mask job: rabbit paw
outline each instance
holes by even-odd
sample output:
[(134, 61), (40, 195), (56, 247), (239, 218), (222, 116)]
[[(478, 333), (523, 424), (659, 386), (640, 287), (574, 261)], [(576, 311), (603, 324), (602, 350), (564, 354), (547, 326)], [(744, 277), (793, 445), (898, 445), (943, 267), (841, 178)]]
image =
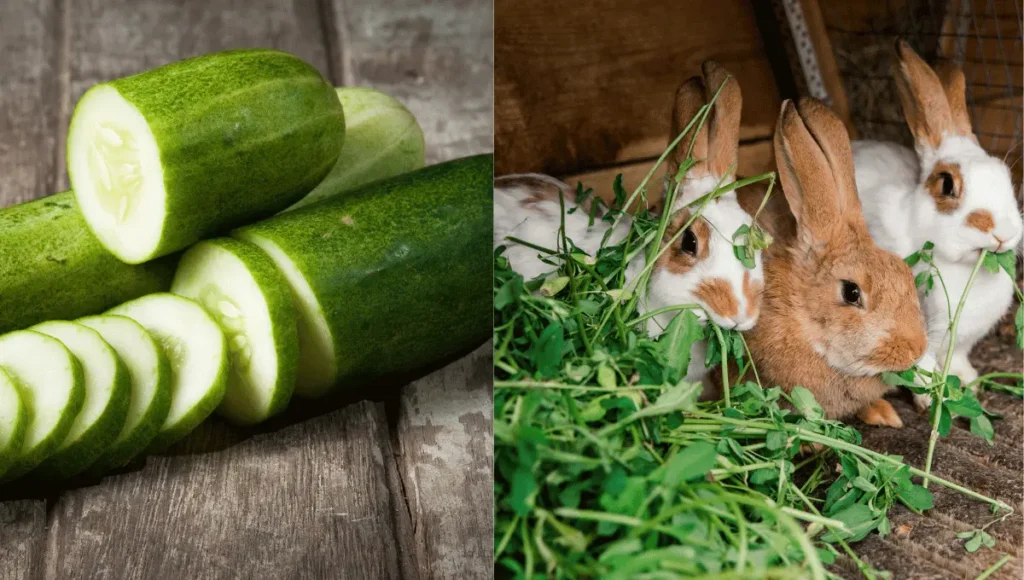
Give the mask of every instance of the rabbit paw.
[(858, 418), (868, 425), (881, 426), (885, 426), (899, 429), (903, 427), (903, 423), (896, 411), (888, 401), (880, 398), (873, 401), (863, 408), (857, 413)]

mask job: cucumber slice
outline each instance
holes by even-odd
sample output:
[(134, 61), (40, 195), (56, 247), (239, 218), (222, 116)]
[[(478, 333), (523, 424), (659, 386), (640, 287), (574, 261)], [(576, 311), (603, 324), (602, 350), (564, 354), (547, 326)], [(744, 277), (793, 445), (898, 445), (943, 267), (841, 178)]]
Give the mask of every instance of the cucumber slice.
[(299, 314), (300, 363), (296, 394), (311, 397), (324, 395), (337, 385), (366, 382), (388, 374), (411, 372), (483, 342), (491, 332), (493, 295), (488, 283), (493, 250), (493, 155), (478, 155), (431, 166), (364, 186), (352, 192), (309, 205), (237, 230), (231, 235), (256, 244), (272, 258), (291, 285)]
[(346, 125), (344, 146), (334, 167), (325, 179), (309, 194), (288, 209), (295, 209), (368, 183), (422, 168), (425, 160), (425, 144), (423, 132), (416, 119), (398, 100), (380, 91), (364, 87), (337, 87), (336, 91), (344, 112)]
[(50, 321), (35, 326), (30, 329), (60, 340), (80, 362), (84, 376), (85, 397), (83, 405), (66, 437), (53, 454), (36, 468), (36, 474), (48, 478), (64, 479), (80, 473), (91, 465), (117, 436), (123, 426), (130, 402), (129, 374), (124, 364), (110, 345), (94, 330), (73, 322), (63, 321)]
[(0, 369), (0, 478), (2, 478), (11, 462), (15, 460), (21, 448), (28, 420), (27, 412), (21, 397), (20, 391), (15, 381), (7, 372)]
[(11, 480), (32, 470), (55, 451), (69, 433), (85, 399), (84, 376), (80, 363), (61, 341), (38, 332), (23, 329), (0, 337), (0, 364), (19, 385), (22, 397), (30, 418), (19, 454), (4, 476), (4, 480)]
[(345, 132), (344, 113), (334, 89), (313, 66), (287, 52), (250, 48), (200, 56), (91, 87), (77, 104), (69, 126), (67, 151), (68, 171), (75, 195), (87, 223), (102, 244), (125, 263), (136, 264), (180, 250), (219, 231), (270, 216), (302, 198), (328, 174), (340, 154)]
[(148, 453), (160, 451), (188, 434), (215, 410), (224, 397), (228, 371), (228, 352), (224, 334), (213, 319), (195, 301), (168, 293), (158, 293), (134, 300), (114, 308), (108, 313), (125, 316), (138, 322), (158, 343), (169, 361), (171, 372), (171, 402), (169, 412), (158, 434), (147, 448)]
[(236, 424), (254, 424), (262, 421), (286, 408), (295, 386), (299, 350), (296, 313), (288, 284), (270, 259), (258, 247), (228, 237), (198, 243), (184, 254), (172, 286), (172, 292), (197, 300), (219, 324), (226, 335), (231, 362), (227, 392), (217, 412)]
[(143, 452), (158, 434), (168, 415), (171, 401), (171, 371), (169, 361), (154, 339), (140, 324), (125, 316), (101, 315), (81, 319), (76, 322), (97, 331), (115, 351), (126, 367), (130, 378), (130, 403), (124, 424), (120, 432), (89, 470), (98, 475), (106, 471), (121, 467)]

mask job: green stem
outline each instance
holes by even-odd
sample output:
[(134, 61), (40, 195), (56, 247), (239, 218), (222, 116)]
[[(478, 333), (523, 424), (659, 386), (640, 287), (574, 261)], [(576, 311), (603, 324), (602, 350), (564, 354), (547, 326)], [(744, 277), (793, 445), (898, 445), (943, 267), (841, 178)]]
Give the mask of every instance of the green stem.
[(983, 580), (991, 575), (998, 570), (1004, 565), (1012, 558), (1010, 554), (1006, 554), (998, 561), (975, 578), (978, 580)]
[(701, 308), (701, 306), (697, 304), (681, 304), (679, 305), (667, 306), (650, 311), (627, 322), (625, 324), (630, 327), (654, 317), (667, 312), (697, 309)]
[[(959, 320), (966, 302), (969, 291), (984, 261), (987, 251), (983, 249), (966, 283), (953, 318), (950, 323), (947, 350), (940, 378), (940, 383), (945, 383), (950, 368)], [(935, 447), (939, 436), (938, 429), (942, 414), (942, 405), (943, 399), (941, 395), (935, 398), (931, 434), (930, 432), (922, 486), (928, 488)]]

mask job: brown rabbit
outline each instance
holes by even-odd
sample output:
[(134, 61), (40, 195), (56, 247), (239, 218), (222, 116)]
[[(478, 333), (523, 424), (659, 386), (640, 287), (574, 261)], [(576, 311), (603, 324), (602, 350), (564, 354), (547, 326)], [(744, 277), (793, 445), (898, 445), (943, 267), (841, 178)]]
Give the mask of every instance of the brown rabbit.
[(765, 262), (766, 283), (760, 319), (746, 339), (763, 383), (782, 386), (787, 391), (798, 385), (811, 390), (829, 418), (844, 418), (855, 414), (868, 424), (902, 427), (902, 420), (883, 396), (890, 388), (877, 376), (884, 371), (901, 371), (913, 365), (925, 352), (926, 333), (910, 268), (898, 257), (877, 247), (868, 234), (856, 189), (850, 141), (843, 124), (824, 104), (812, 99), (801, 99), (798, 105), (784, 101), (773, 141), (779, 176), (796, 227), (780, 228), (780, 237), (768, 250)]

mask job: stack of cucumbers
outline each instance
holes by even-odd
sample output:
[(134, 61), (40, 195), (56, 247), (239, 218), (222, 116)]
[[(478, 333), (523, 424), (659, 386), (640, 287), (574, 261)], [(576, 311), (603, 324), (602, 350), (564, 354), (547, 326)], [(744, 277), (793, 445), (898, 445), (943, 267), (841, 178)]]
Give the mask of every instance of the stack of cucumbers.
[(284, 410), (293, 396), (320, 397), (346, 387), (421, 368), (483, 342), (490, 333), (491, 155), (481, 155), (424, 167), (424, 136), (414, 117), (393, 98), (368, 88), (333, 88), (314, 67), (287, 53), (263, 49), (229, 51), (190, 59), (90, 88), (76, 106), (69, 128), (67, 159), (72, 190), (0, 211), (0, 343), (0, 483), (22, 477), (61, 479), (85, 473), (98, 475), (177, 442), (214, 412), (239, 425), (254, 425)]

